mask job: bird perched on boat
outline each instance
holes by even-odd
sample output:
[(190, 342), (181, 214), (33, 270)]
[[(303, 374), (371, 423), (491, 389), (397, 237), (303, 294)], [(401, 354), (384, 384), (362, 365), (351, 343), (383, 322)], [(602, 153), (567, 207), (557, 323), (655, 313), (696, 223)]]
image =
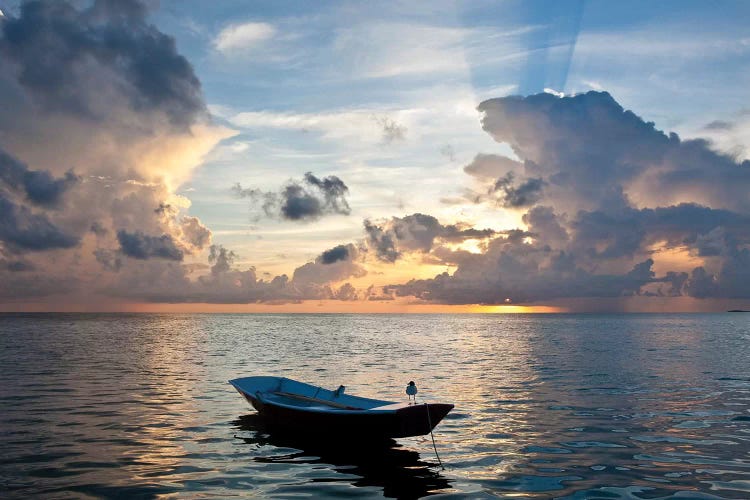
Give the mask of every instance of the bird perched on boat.
[(406, 389), (406, 393), (411, 401), (412, 396), (414, 398), (414, 402), (416, 405), (416, 395), (418, 392), (417, 388), (414, 381), (410, 381), (407, 386)]

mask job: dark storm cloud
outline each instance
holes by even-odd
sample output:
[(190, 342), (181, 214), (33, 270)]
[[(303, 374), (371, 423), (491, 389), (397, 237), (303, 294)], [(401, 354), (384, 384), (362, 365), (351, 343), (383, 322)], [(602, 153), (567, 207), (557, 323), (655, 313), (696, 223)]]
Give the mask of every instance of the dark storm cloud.
[(363, 224), (366, 235), (367, 242), (370, 248), (374, 249), (378, 259), (387, 262), (395, 262), (401, 254), (396, 249), (395, 234), (386, 230), (382, 227), (375, 224), (369, 220), (365, 220)]
[(184, 255), (182, 250), (177, 247), (173, 238), (169, 235), (165, 234), (161, 236), (152, 236), (146, 235), (139, 231), (131, 233), (124, 230), (117, 231), (117, 238), (120, 244), (121, 251), (127, 256), (132, 258), (144, 260), (152, 258), (157, 258), (176, 261), (181, 261)]
[(541, 235), (545, 242), (554, 242), (559, 244), (568, 240), (568, 233), (554, 211), (552, 207), (538, 205), (530, 209), (522, 218), (523, 222), (528, 226), (531, 233), (538, 237)]
[(581, 249), (587, 249), (590, 255), (603, 258), (615, 258), (625, 256), (633, 256), (645, 247), (658, 241), (664, 241), (671, 247), (686, 246), (698, 249), (702, 255), (706, 255), (711, 245), (716, 245), (716, 233), (710, 242), (711, 233), (720, 229), (722, 235), (730, 235), (743, 241), (750, 241), (750, 217), (725, 210), (709, 208), (694, 204), (681, 204), (676, 206), (660, 207), (653, 209), (636, 209), (628, 207), (614, 213), (607, 213), (602, 211), (580, 212), (570, 227), (575, 233), (574, 245)]
[(22, 3), (18, 17), (6, 17), (0, 24), (0, 53), (7, 62), (0, 72), (14, 72), (20, 85), (46, 109), (63, 111), (96, 119), (104, 118), (107, 110), (106, 100), (110, 91), (125, 97), (132, 110), (158, 109), (164, 112), (173, 124), (183, 126), (191, 124), (197, 115), (205, 112), (200, 85), (189, 62), (177, 52), (174, 40), (146, 21), (147, 10), (142, 2), (131, 0), (97, 0), (88, 8), (80, 10), (65, 1), (30, 1)]
[(50, 221), (45, 214), (32, 212), (29, 208), (15, 203), (6, 197), (0, 191), (0, 239), (9, 249), (19, 251), (23, 250), (38, 251), (73, 247), (79, 243), (79, 238), (73, 234), (69, 234)]
[(318, 197), (305, 190), (301, 185), (288, 185), (281, 194), (281, 212), (282, 216), (287, 219), (292, 220), (317, 219), (322, 213), (323, 209), (323, 205)]
[(545, 183), (541, 178), (532, 178), (523, 180), (520, 184), (515, 185), (513, 172), (510, 172), (502, 177), (497, 179), (492, 189), (491, 194), (500, 194), (500, 203), (507, 208), (516, 208), (530, 206), (539, 201), (542, 195), (542, 190)]
[(59, 203), (64, 193), (80, 180), (72, 171), (68, 171), (62, 178), (55, 178), (47, 171), (30, 170), (27, 166), (8, 154), (0, 148), (0, 179), (8, 188), (18, 191), (22, 191), (31, 203), (43, 206), (52, 207)]
[(323, 264), (331, 264), (340, 261), (345, 260), (349, 258), (349, 248), (345, 245), (339, 245), (335, 247), (325, 251), (321, 254), (320, 259)]
[(698, 298), (706, 298), (718, 295), (718, 288), (716, 279), (713, 275), (708, 273), (703, 267), (698, 267), (693, 270), (685, 287), (685, 290), (688, 295)]
[[(315, 187), (323, 196), (323, 210), (335, 213), (347, 215), (350, 213), (350, 208), (345, 198), (348, 193), (348, 188), (341, 179), (336, 176), (329, 176), (321, 179), (315, 176), (311, 173), (307, 172), (304, 177), (304, 181), (307, 185)], [(282, 210), (289, 219), (301, 218), (313, 215), (304, 211), (285, 210), (283, 205)], [(290, 204), (290, 197), (286, 197), (286, 205)], [(309, 196), (309, 193), (304, 193), (304, 196)]]
[(243, 189), (239, 183), (232, 187), (232, 192), (237, 196), (250, 199), (253, 204), (258, 205), (267, 217), (276, 217), (296, 221), (311, 221), (316, 220), (323, 216), (332, 214), (349, 215), (351, 210), (346, 198), (348, 194), (348, 188), (342, 180), (336, 176), (331, 176), (320, 178), (307, 171), (301, 181), (291, 180), (278, 192), (266, 192), (256, 189)]
[(489, 229), (476, 229), (457, 224), (443, 225), (434, 216), (418, 213), (401, 218), (395, 217), (380, 223), (375, 223), (369, 220), (364, 220), (364, 227), (366, 235), (366, 242), (369, 248), (374, 249), (377, 259), (387, 262), (394, 262), (405, 252), (430, 252), (436, 240), (458, 242), (470, 239), (484, 239), (495, 235), (496, 231)]
[(708, 272), (704, 267), (695, 268), (686, 283), (685, 292), (689, 295), (699, 298), (725, 298), (746, 299), (750, 298), (750, 250), (731, 245), (722, 252), (721, 266), (717, 273)]

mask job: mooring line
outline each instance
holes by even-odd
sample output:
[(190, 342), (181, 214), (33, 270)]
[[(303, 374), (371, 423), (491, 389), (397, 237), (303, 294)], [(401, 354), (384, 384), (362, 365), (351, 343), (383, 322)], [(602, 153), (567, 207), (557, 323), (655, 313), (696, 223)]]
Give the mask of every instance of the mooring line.
[(429, 409), (429, 405), (425, 402), (424, 404), (426, 408), (427, 414), (428, 424), (430, 431), (430, 435), (432, 440), (433, 448), (435, 452), (438, 462), (442, 470), (445, 470), (445, 467), (443, 465), (438, 452), (436, 446), (434, 435), (432, 431), (431, 419)]

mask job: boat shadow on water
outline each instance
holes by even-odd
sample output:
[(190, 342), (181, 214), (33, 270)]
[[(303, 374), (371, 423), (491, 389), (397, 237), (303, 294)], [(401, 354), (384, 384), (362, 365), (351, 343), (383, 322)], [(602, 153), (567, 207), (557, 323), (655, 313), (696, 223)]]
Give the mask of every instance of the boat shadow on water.
[(330, 464), (336, 472), (359, 477), (351, 479), (351, 485), (359, 487), (381, 487), (385, 496), (393, 498), (417, 498), (444, 492), (450, 488), (450, 481), (434, 470), (438, 464), (422, 460), (418, 452), (404, 448), (394, 439), (362, 439), (354, 442), (348, 437), (339, 441), (319, 438), (271, 426), (259, 414), (249, 414), (240, 417), (231, 423), (244, 434), (235, 437), (257, 447), (270, 446), (287, 449), (291, 448), (299, 451), (281, 454), (272, 452), (267, 456), (253, 457), (254, 461), (263, 463), (316, 464)]

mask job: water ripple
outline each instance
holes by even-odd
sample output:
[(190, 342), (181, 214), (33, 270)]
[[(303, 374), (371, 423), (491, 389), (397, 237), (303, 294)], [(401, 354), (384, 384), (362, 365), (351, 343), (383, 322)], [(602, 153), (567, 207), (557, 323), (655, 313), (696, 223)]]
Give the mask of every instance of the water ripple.
[[(750, 498), (750, 389), (748, 327), (740, 315), (557, 315), (553, 316), (373, 315), (57, 315), (0, 315), (0, 445), (0, 492), (7, 498), (124, 497), (320, 497), (413, 498), (436, 495), (447, 498), (626, 498), (631, 499)], [(225, 382), (232, 377), (278, 373), (329, 387), (346, 384), (349, 392), (400, 401), (405, 381), (416, 380), (425, 399), (455, 402), (456, 408), (439, 426), (435, 436), (446, 470), (439, 469), (429, 438), (412, 438), (361, 447), (333, 445), (274, 433)]]

